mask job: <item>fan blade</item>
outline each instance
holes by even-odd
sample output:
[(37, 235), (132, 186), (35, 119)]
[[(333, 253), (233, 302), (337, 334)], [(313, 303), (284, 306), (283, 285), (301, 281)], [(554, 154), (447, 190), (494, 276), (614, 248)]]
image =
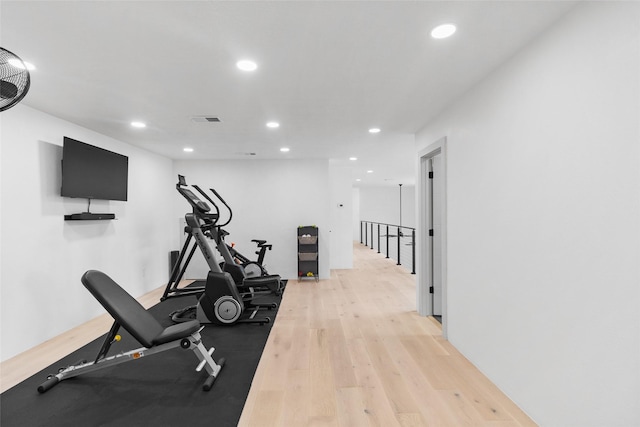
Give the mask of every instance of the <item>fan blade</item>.
[(18, 87), (14, 84), (10, 82), (4, 80), (0, 80), (0, 98), (5, 99), (9, 99), (14, 98), (17, 96), (18, 92)]

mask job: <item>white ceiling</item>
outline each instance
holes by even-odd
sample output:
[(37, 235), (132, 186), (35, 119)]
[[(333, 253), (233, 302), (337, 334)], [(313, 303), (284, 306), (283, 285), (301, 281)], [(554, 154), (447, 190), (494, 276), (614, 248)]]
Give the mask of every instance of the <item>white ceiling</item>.
[[(352, 165), (361, 185), (414, 183), (414, 133), (435, 115), (534, 38), (576, 3), (563, 1), (189, 1), (1, 1), (0, 6), (0, 45), (36, 66), (24, 104), (117, 139), (175, 159), (280, 159), (321, 158)], [(459, 30), (450, 39), (434, 40), (428, 34), (435, 25), (454, 22)], [(240, 72), (234, 64), (245, 57), (256, 61), (259, 68), (253, 73)], [(192, 116), (218, 116), (222, 123), (195, 123)], [(148, 128), (135, 130), (128, 124), (133, 120), (145, 121)], [(279, 129), (268, 129), (264, 123), (273, 120), (282, 123)], [(367, 133), (372, 126), (383, 129), (378, 135)], [(188, 155), (181, 150), (188, 145), (196, 150)], [(278, 151), (283, 146), (291, 147), (289, 154)], [(358, 156), (358, 161), (349, 163), (349, 156)]]

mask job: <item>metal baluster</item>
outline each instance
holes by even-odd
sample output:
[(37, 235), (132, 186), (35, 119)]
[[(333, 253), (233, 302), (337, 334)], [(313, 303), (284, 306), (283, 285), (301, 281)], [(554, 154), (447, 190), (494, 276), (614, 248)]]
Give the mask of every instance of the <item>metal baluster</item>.
[(371, 249), (373, 250), (374, 246), (373, 235), (374, 237), (373, 225), (375, 224), (371, 223)]
[(398, 253), (397, 265), (401, 265), (400, 254), (400, 249), (401, 243), (400, 245), (401, 231), (399, 226), (397, 229), (397, 255)]
[(365, 246), (368, 246), (368, 241), (367, 226), (366, 222), (363, 222), (364, 226), (365, 234), (365, 243), (364, 241)]
[(416, 274), (415, 270), (415, 266), (416, 260), (415, 261), (416, 256), (415, 241), (415, 229), (412, 229), (412, 270), (411, 274)]
[(387, 223), (386, 228), (386, 256), (387, 260), (390, 256), (389, 255), (389, 226)]

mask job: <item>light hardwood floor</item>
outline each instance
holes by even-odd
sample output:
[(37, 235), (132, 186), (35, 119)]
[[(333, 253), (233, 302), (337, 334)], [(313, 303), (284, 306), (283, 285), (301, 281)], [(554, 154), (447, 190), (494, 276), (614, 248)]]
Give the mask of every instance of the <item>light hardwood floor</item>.
[(354, 269), (333, 271), (330, 280), (322, 280), (318, 283), (290, 281), (257, 371), (240, 422), (240, 426), (313, 426), (318, 425), (341, 426), (535, 426), (533, 422), (450, 344), (442, 338), (440, 325), (433, 319), (418, 316), (415, 310), (416, 289), (415, 277), (371, 249), (356, 243), (354, 247)]
[[(239, 425), (244, 426), (311, 426), (320, 425), (343, 426), (536, 426), (533, 422), (450, 344), (442, 338), (440, 326), (433, 318), (419, 317), (415, 311), (415, 277), (371, 249), (356, 243), (354, 247), (354, 269), (332, 271), (331, 278), (319, 282), (290, 280), (258, 368)], [(0, 365), (0, 386), (3, 391), (104, 333), (110, 327), (111, 319), (105, 315), (51, 340)], [(145, 307), (158, 303), (162, 288), (143, 296), (141, 300)]]

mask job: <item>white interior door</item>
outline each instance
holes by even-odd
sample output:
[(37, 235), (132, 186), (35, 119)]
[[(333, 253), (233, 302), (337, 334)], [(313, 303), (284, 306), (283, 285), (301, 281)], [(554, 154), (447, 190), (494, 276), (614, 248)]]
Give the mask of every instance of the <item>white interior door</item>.
[(443, 293), (442, 280), (442, 198), (443, 192), (442, 157), (439, 153), (431, 158), (431, 169), (433, 178), (431, 180), (432, 189), (431, 193), (432, 219), (431, 229), (433, 229), (431, 258), (432, 274), (433, 298), (433, 316), (442, 316), (442, 297)]
[(418, 268), (417, 307), (421, 315), (432, 315), (441, 320), (443, 336), (446, 340), (448, 336), (447, 271), (447, 179), (447, 142), (446, 137), (442, 137), (417, 154), (420, 161), (419, 222), (420, 226), (418, 242), (419, 259)]

